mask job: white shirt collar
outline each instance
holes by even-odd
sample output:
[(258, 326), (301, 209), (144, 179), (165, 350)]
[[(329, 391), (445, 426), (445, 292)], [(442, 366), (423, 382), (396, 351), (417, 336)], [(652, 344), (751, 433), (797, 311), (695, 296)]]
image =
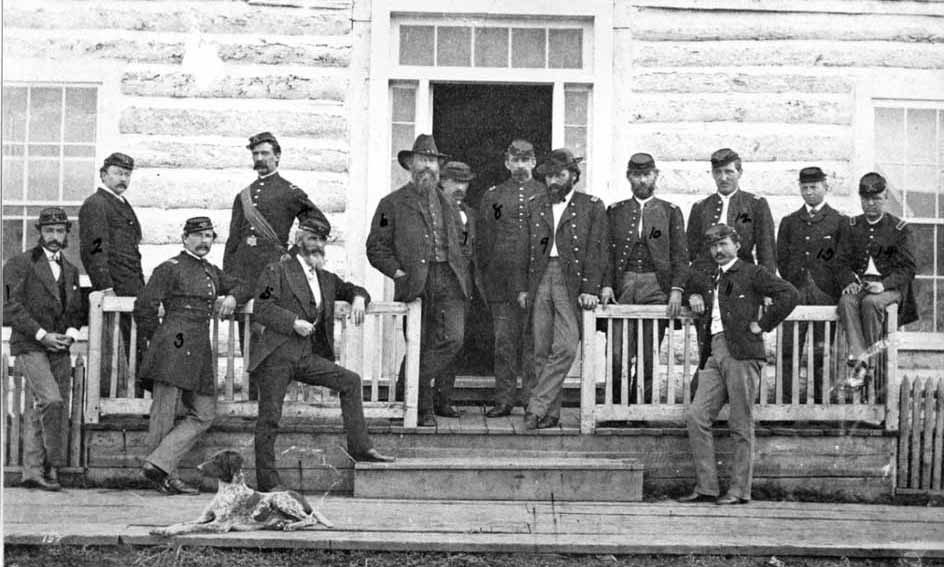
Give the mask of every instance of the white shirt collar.
[(639, 205), (641, 210), (644, 206), (654, 198), (654, 195), (649, 195), (651, 196), (645, 199), (639, 199), (639, 198), (635, 196), (633, 197)]
[(873, 225), (877, 224), (883, 220), (885, 215), (885, 213), (883, 213), (878, 219), (874, 221), (870, 221), (866, 216), (866, 220), (869, 225)]
[(729, 201), (731, 197), (735, 195), (739, 190), (739, 188), (733, 192), (727, 195), (723, 195), (720, 191), (717, 191), (717, 195), (725, 202)]
[(49, 250), (44, 247), (42, 247), (43, 251), (45, 254), (48, 261), (53, 261), (59, 258), (61, 258), (61, 252), (55, 252), (55, 253)]
[(193, 253), (185, 248), (183, 251), (184, 252), (195, 259), (202, 262), (206, 258), (202, 258)]
[(572, 199), (573, 195), (576, 190), (572, 189), (570, 193), (567, 196), (564, 201), (551, 205), (557, 210), (561, 210), (566, 208), (570, 203)]
[(722, 273), (726, 273), (734, 264), (736, 262), (738, 258), (736, 257), (727, 263), (720, 266)]
[(112, 190), (103, 185), (99, 188), (111, 194), (118, 199), (123, 202), (127, 203), (127, 201), (123, 196), (116, 193)]
[(268, 174), (258, 176), (259, 179), (265, 179), (274, 175), (278, 173), (278, 171), (277, 169), (272, 172)]
[(306, 274), (314, 274), (316, 273), (315, 269), (308, 265), (300, 254), (296, 254), (296, 258), (302, 267)]
[(824, 207), (826, 203), (825, 200), (815, 207), (811, 207), (808, 205), (803, 205), (806, 207), (807, 213), (811, 215), (819, 212)]

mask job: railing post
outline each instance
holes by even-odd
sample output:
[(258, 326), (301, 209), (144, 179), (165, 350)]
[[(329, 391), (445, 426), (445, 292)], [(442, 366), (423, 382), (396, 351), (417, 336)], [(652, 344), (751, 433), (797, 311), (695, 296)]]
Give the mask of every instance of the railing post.
[(89, 314), (88, 348), (86, 378), (84, 419), (86, 423), (98, 423), (100, 411), (100, 390), (103, 318), (103, 304), (104, 294), (98, 290), (89, 294), (90, 309)]
[(886, 307), (886, 367), (885, 402), (886, 406), (885, 419), (885, 429), (889, 431), (897, 431), (899, 416), (899, 394), (900, 388), (898, 372), (898, 305), (894, 303)]
[(405, 323), (407, 327), (406, 339), (404, 405), (404, 428), (416, 428), (418, 419), (419, 376), (422, 310), (422, 301), (418, 299), (409, 303)]
[(73, 371), (72, 397), (69, 420), (69, 464), (72, 468), (81, 466), (82, 422), (82, 402), (87, 370), (84, 360), (80, 353), (77, 358)]
[(581, 350), (582, 355), (581, 376), (580, 434), (593, 434), (595, 430), (595, 406), (596, 402), (595, 381), (592, 362), (596, 357), (596, 343), (595, 339), (596, 327), (596, 318), (595, 311), (583, 311), (582, 323), (583, 327), (583, 344)]

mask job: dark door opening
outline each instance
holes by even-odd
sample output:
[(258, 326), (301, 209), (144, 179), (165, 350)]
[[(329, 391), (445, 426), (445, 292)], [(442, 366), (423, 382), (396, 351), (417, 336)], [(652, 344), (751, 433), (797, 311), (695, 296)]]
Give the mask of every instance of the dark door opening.
[[(514, 138), (524, 138), (534, 145), (538, 159), (550, 152), (553, 86), (549, 85), (457, 84), (434, 84), (433, 89), (433, 134), (440, 150), (456, 160), (468, 163), (477, 177), (470, 184), (467, 200), (473, 207), (477, 207), (484, 192), (490, 187), (507, 179), (509, 174), (504, 165), (504, 152)], [(493, 371), (493, 336), (488, 308), (481, 297), (475, 296), (466, 325), (466, 342), (459, 361), (459, 374), (474, 375), (491, 375)]]

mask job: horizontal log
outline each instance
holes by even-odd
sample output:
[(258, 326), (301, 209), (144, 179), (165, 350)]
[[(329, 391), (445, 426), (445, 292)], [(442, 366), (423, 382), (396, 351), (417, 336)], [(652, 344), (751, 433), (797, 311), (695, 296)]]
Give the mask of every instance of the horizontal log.
[(837, 74), (832, 70), (823, 74), (804, 74), (783, 72), (731, 70), (714, 72), (696, 72), (652, 71), (642, 69), (632, 74), (630, 85), (635, 92), (726, 93), (851, 93), (854, 82), (850, 79)]
[[(249, 169), (250, 157), (248, 150), (242, 150), (247, 164), (244, 169), (137, 168), (135, 168), (129, 195), (136, 206), (153, 207), (165, 209), (185, 208), (228, 209), (232, 207), (236, 195), (255, 178), (255, 173)], [(303, 190), (322, 211), (328, 213), (341, 213), (347, 208), (347, 174), (297, 170), (280, 170), (281, 175)], [(287, 147), (282, 151), (290, 151)]]
[(245, 33), (275, 35), (345, 35), (350, 33), (351, 24), (348, 12), (333, 9), (325, 10), (312, 9), (304, 11), (274, 7), (254, 7), (244, 2), (218, 1), (184, 2), (142, 2), (122, 0), (112, 1), (70, 2), (66, 3), (42, 0), (28, 3), (13, 3), (4, 7), (4, 26), (10, 28), (55, 29), (97, 29), (162, 32)]
[[(853, 180), (850, 163), (846, 161), (826, 161), (812, 160), (809, 162), (744, 162), (741, 182), (745, 189), (767, 196), (796, 196), (797, 204), (795, 208), (799, 208), (798, 174), (800, 169), (809, 165), (818, 165), (827, 174), (827, 182), (833, 193), (842, 193), (848, 191), (848, 186)], [(659, 172), (658, 188), (661, 192), (704, 194), (714, 190), (714, 182), (710, 175), (710, 164), (706, 162), (663, 162), (656, 156)], [(628, 181), (623, 186), (628, 192)]]
[(175, 135), (192, 135), (196, 133), (203, 135), (240, 136), (248, 132), (267, 131), (277, 132), (281, 135), (314, 138), (347, 138), (348, 126), (345, 116), (323, 112), (279, 110), (266, 110), (246, 111), (234, 109), (225, 109), (225, 104), (219, 104), (220, 110), (175, 108), (161, 108), (134, 106), (122, 110), (118, 129), (124, 134)]
[(258, 68), (257, 72), (236, 74), (238, 68), (228, 67), (222, 77), (214, 78), (207, 83), (197, 80), (195, 76), (169, 66), (145, 68), (124, 71), (120, 90), (126, 95), (175, 97), (186, 98), (295, 99), (342, 101), (346, 99), (348, 80), (346, 76), (335, 73), (325, 74), (310, 73), (306, 69), (304, 76), (301, 69), (290, 71), (273, 70), (269, 67)]
[[(644, 41), (691, 41), (744, 40), (787, 40), (884, 41), (941, 43), (944, 39), (944, 29), (939, 18), (926, 16), (872, 15), (853, 15), (814, 13), (786, 13), (773, 16), (766, 12), (690, 10), (643, 8), (634, 13), (623, 25), (628, 25), (636, 39)], [(622, 24), (617, 18), (617, 27)]]
[(851, 95), (773, 95), (769, 93), (757, 94), (687, 94), (671, 95), (660, 94), (634, 94), (626, 97), (625, 104), (616, 103), (621, 107), (629, 109), (630, 122), (715, 122), (719, 121), (740, 122), (773, 122), (819, 124), (851, 124), (854, 102)]
[[(177, 136), (158, 136), (124, 135), (123, 151), (134, 157), (139, 167), (166, 168), (221, 169), (246, 167), (245, 138), (220, 138), (216, 139), (184, 138)], [(324, 140), (280, 139), (283, 151), (281, 164), (282, 168), (343, 173), (347, 173), (348, 153), (345, 149), (347, 145), (345, 140)]]
[(721, 2), (714, 0), (637, 0), (631, 4), (639, 7), (672, 8), (688, 11), (693, 10), (783, 12), (800, 12), (842, 14), (879, 14), (900, 15), (904, 14), (944, 16), (944, 5), (936, 0), (799, 0), (728, 0)]
[(851, 128), (827, 125), (747, 124), (718, 122), (717, 123), (637, 124), (626, 125), (637, 147), (646, 148), (648, 152), (670, 161), (697, 161), (706, 163), (711, 152), (720, 147), (729, 147), (738, 152), (744, 161), (846, 161), (852, 158), (854, 149)]
[(638, 41), (635, 45), (634, 64), (639, 67), (654, 66), (672, 67), (677, 66), (770, 65), (824, 67), (893, 67), (915, 69), (933, 69), (940, 68), (944, 59), (944, 44), (909, 44), (877, 41), (849, 42), (786, 40), (765, 41), (667, 42)]

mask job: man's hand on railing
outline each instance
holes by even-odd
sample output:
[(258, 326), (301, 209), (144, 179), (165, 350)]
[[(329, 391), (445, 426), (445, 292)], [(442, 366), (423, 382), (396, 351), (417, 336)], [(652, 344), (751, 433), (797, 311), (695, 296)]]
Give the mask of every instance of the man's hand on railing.
[(303, 337), (307, 337), (313, 332), (314, 326), (313, 324), (307, 321), (300, 319), (295, 319), (293, 326), (293, 330), (299, 335)]
[(749, 325), (749, 329), (752, 334), (758, 335), (762, 333), (762, 330), (757, 321), (751, 321)]
[(599, 298), (595, 295), (591, 294), (583, 293), (578, 296), (578, 302), (581, 307), (586, 310), (594, 310), (599, 302)]
[(72, 338), (67, 335), (58, 333), (48, 332), (39, 340), (47, 350), (56, 352), (69, 349), (73, 341)]
[(703, 298), (700, 294), (694, 294), (689, 297), (689, 305), (691, 309), (694, 313), (699, 315), (705, 313), (705, 306)]
[(523, 309), (527, 309), (528, 303), (528, 292), (519, 292), (517, 299), (519, 306)]
[(231, 295), (227, 295), (220, 303), (218, 313), (221, 318), (226, 318), (232, 315), (235, 311), (237, 304), (235, 297)]
[(365, 297), (357, 295), (359, 296), (355, 296), (351, 304), (351, 315), (356, 326), (360, 326), (364, 322), (366, 309)]
[(674, 288), (670, 293), (667, 309), (667, 315), (671, 318), (678, 317), (681, 312), (682, 304), (682, 291)]
[(615, 303), (615, 296), (613, 288), (609, 286), (606, 286), (602, 288), (600, 296), (600, 304), (602, 308), (605, 308), (607, 304), (611, 303)]

